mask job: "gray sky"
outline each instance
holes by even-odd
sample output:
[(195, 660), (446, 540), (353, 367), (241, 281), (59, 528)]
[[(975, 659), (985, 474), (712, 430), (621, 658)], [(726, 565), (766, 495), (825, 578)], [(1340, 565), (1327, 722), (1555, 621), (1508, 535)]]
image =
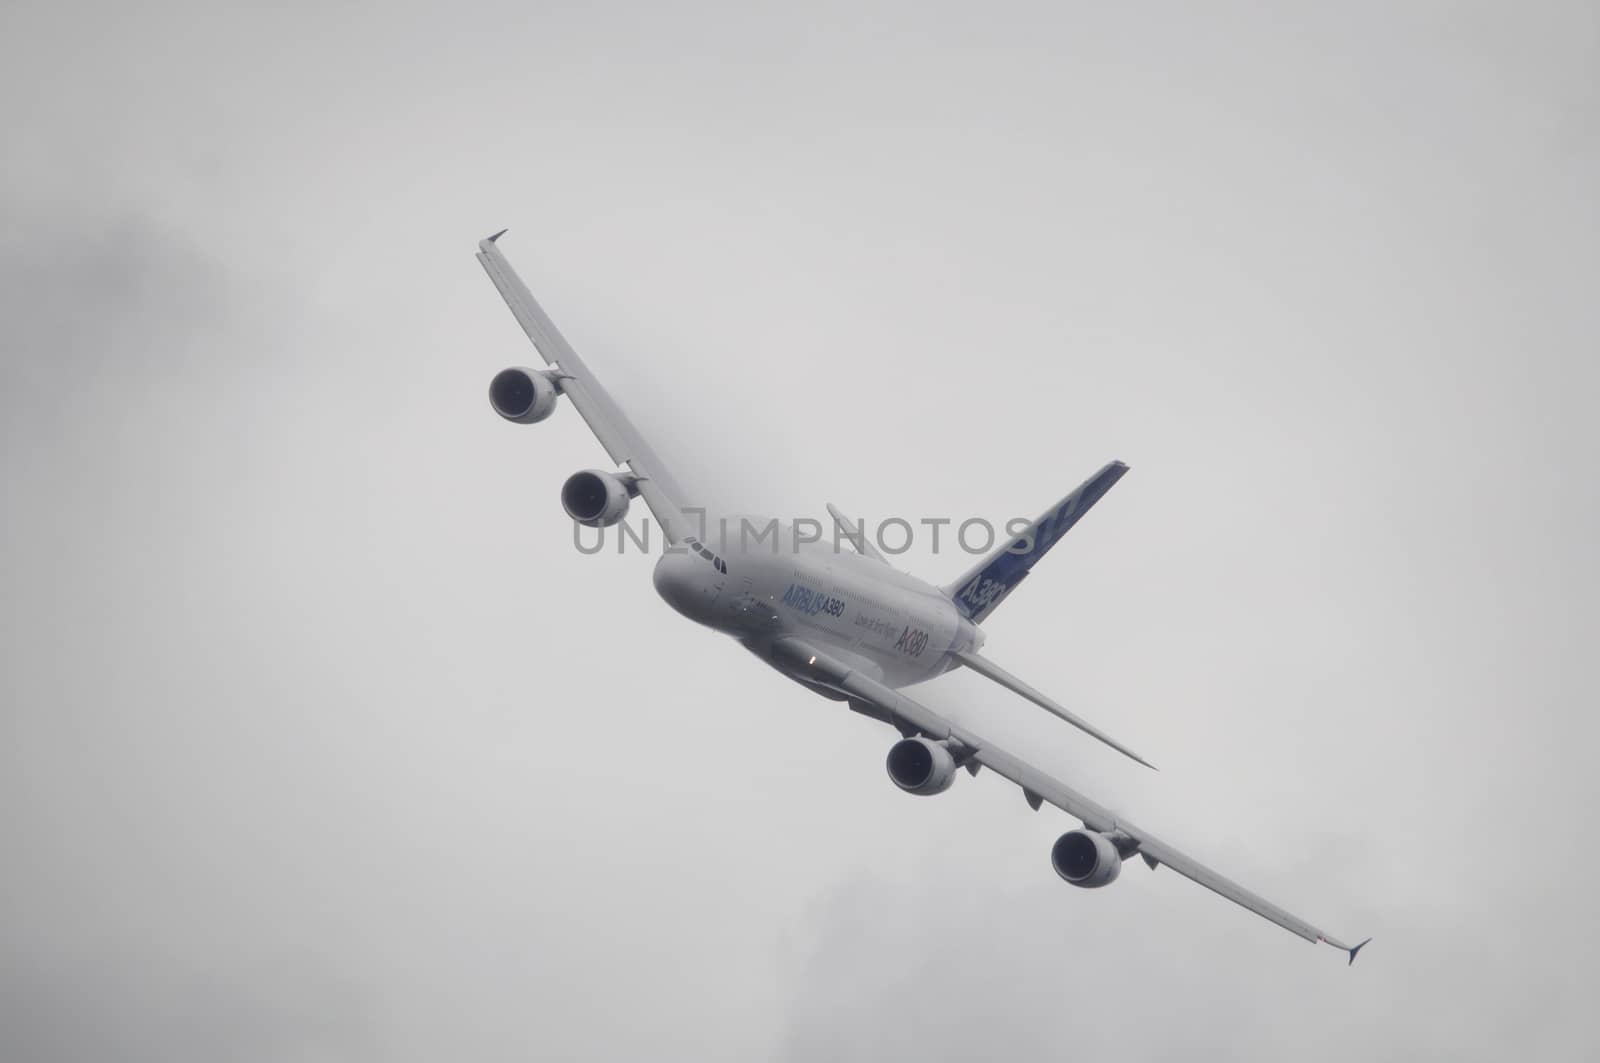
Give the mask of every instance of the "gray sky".
[[(5, 163), (0, 169), (3, 713), (0, 717), (0, 1056), (8, 1060), (935, 1059), (1113, 1054), (1123, 1058), (1576, 1058), (1593, 1039), (1595, 830), (1596, 447), (1600, 31), (1592, 4), (1174, 5), (742, 5), (135, 6), (8, 3), (0, 17)], [(573, 341), (709, 499), (760, 513), (1032, 515), (1113, 456), (1134, 471), (988, 624), (991, 654), (1161, 764), (1148, 774), (981, 680), (951, 675), (919, 693), (1334, 933), (1378, 938), (1356, 969), (1171, 875), (1130, 867), (1113, 889), (1074, 892), (1049, 873), (1047, 846), (1070, 823), (984, 775), (933, 801), (905, 798), (881, 772), (891, 733), (783, 682), (731, 645), (679, 621), (651, 592), (648, 557), (577, 557), (555, 495), (566, 474), (604, 459), (570, 409), (535, 429), (499, 423), (483, 399), (492, 372), (534, 358), (471, 255), (476, 238), (509, 224), (506, 251)], [(903, 564), (942, 582), (968, 560), (916, 551)]]

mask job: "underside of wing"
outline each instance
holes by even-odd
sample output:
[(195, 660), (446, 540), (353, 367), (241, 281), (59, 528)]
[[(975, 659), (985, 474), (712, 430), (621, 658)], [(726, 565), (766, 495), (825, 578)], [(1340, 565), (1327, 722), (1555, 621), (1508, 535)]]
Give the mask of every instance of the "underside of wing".
[(684, 515), (685, 499), (669, 471), (579, 355), (573, 349), (523, 283), (497, 245), (504, 231), (480, 241), (477, 257), (531, 342), (552, 370), (556, 389), (571, 401), (611, 458), (632, 472), (633, 484), (673, 543), (691, 532)]
[(1088, 831), (1097, 833), (1123, 858), (1138, 853), (1152, 868), (1163, 865), (1309, 941), (1327, 943), (1346, 952), (1352, 961), (1366, 941), (1353, 947), (1194, 860), (1085, 795), (973, 733), (950, 723), (936, 712), (796, 638), (784, 636), (763, 647), (752, 647), (789, 675), (811, 686), (845, 693), (855, 707), (899, 727), (903, 734), (919, 734), (946, 748), (954, 759), (974, 770), (981, 766), (1016, 784), (1034, 809), (1047, 802), (1083, 822)]

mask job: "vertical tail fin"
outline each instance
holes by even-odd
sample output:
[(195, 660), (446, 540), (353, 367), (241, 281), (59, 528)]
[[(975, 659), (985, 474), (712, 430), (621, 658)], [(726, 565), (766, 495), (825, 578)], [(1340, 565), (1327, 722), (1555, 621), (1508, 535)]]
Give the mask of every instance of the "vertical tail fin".
[(1006, 542), (956, 581), (942, 588), (963, 614), (975, 623), (981, 623), (1027, 575), (1031, 569), (1129, 469), (1121, 461), (1113, 461), (1102, 468), (1030, 525), (1019, 535)]

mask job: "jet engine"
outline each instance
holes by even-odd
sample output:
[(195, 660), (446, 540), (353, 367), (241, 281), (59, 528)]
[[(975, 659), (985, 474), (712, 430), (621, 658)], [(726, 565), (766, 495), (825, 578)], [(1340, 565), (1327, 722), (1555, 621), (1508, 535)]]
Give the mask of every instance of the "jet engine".
[(513, 367), (501, 371), (491, 381), (489, 395), (492, 407), (499, 416), (514, 423), (527, 424), (542, 421), (554, 411), (559, 394), (546, 373), (522, 367)]
[(561, 501), (564, 509), (570, 517), (581, 524), (592, 527), (607, 527), (620, 521), (628, 511), (630, 496), (635, 492), (618, 477), (610, 473), (593, 470), (585, 470), (574, 474), (565, 481), (561, 491)]
[(951, 754), (945, 746), (923, 737), (906, 738), (892, 746), (887, 757), (886, 767), (891, 780), (902, 790), (915, 795), (930, 795), (943, 792), (951, 786), (956, 775), (957, 767)]
[(1051, 849), (1051, 864), (1060, 877), (1073, 885), (1085, 888), (1097, 888), (1109, 884), (1119, 876), (1122, 859), (1116, 845), (1104, 834), (1084, 829), (1068, 831), (1058, 838)]

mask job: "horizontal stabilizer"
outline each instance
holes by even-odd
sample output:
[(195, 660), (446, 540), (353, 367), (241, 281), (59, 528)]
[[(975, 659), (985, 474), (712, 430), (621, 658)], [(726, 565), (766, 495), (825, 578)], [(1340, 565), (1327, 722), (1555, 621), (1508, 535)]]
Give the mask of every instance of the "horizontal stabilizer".
[(957, 652), (952, 655), (963, 665), (1013, 691), (1141, 764), (1156, 771), (1155, 766), (1075, 714), (1071, 712), (989, 660), (971, 652)]
[(836, 543), (840, 534), (862, 555), (887, 564), (887, 560), (868, 538), (863, 524), (852, 520), (831, 503), (827, 503), (827, 508), (836, 525)]

